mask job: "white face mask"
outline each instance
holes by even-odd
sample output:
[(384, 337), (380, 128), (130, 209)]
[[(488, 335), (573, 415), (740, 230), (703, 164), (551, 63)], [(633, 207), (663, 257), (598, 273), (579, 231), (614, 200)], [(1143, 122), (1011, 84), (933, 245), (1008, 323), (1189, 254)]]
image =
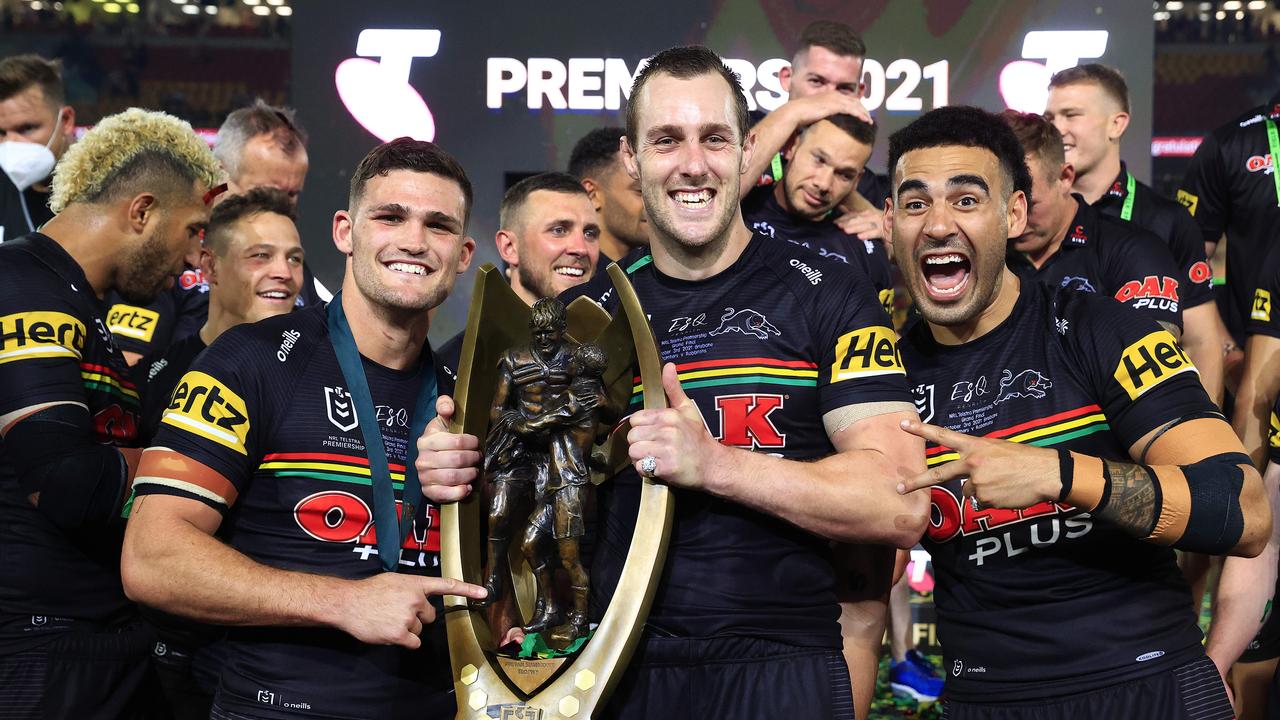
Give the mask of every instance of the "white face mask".
[(53, 143), (57, 136), (62, 114), (59, 112), (54, 131), (46, 145), (42, 146), (33, 143), (18, 141), (0, 142), (0, 167), (20, 192), (49, 177), (56, 163), (56, 159), (51, 149)]

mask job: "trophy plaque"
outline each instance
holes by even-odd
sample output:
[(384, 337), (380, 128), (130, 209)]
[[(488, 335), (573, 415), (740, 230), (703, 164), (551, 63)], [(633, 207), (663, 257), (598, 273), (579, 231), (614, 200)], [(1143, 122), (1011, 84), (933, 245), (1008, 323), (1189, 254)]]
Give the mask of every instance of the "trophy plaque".
[[(639, 512), (624, 568), (598, 627), (587, 624), (586, 600), (590, 579), (576, 553), (583, 530), (583, 503), (590, 486), (616, 474), (628, 464), (625, 423), (618, 427), (639, 378), (645, 409), (666, 407), (656, 342), (627, 275), (614, 263), (607, 267), (620, 303), (613, 317), (589, 299), (579, 298), (566, 308), (549, 298), (527, 307), (492, 264), (485, 264), (477, 275), (460, 357), (451, 430), (480, 437), (483, 468), (476, 490), (467, 499), (441, 507), (442, 575), (486, 586), (491, 594), (482, 604), (452, 595), (445, 598), (446, 628), (460, 720), (541, 720), (591, 718), (612, 692), (637, 645), (661, 572), (673, 517), (673, 498), (667, 486), (642, 477)], [(501, 645), (507, 622), (522, 629), (525, 642)]]

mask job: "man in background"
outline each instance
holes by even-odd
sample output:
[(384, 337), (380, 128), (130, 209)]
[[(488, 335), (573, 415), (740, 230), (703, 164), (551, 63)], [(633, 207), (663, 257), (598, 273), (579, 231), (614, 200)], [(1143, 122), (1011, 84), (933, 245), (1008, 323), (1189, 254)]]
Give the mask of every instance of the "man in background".
[(60, 63), (32, 54), (10, 56), (0, 61), (0, 171), (0, 243), (36, 230), (54, 216), (50, 206), (50, 179), (54, 166), (74, 141), (75, 109), (66, 103)]
[(608, 261), (619, 260), (635, 248), (646, 246), (649, 241), (648, 228), (638, 181), (628, 176), (621, 161), (619, 140), (625, 131), (622, 127), (611, 126), (593, 130), (585, 135), (575, 144), (570, 157), (568, 172), (579, 180), (585, 188), (599, 219), (601, 265), (606, 265)]

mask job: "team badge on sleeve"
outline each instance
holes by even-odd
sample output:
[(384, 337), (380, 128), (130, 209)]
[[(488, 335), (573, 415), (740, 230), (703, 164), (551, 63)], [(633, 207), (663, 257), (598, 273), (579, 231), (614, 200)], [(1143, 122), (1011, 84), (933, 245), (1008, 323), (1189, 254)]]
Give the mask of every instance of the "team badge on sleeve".
[(0, 316), (0, 364), (26, 359), (64, 357), (77, 359), (81, 358), (86, 339), (86, 329), (84, 324), (73, 316), (61, 312), (31, 311)]
[(831, 383), (857, 378), (891, 374), (905, 374), (895, 334), (892, 329), (882, 326), (870, 326), (844, 334), (837, 341), (835, 351), (835, 362), (832, 367)]
[(1250, 318), (1254, 320), (1269, 322), (1271, 318), (1271, 296), (1269, 291), (1261, 288), (1256, 288), (1254, 295)]
[(150, 309), (123, 304), (115, 304), (110, 308), (107, 320), (109, 329), (112, 334), (147, 343), (151, 342), (155, 329), (160, 317), (158, 313)]
[(247, 408), (243, 399), (217, 379), (203, 372), (191, 371), (182, 377), (162, 417), (162, 423), (168, 424), (229, 448), (243, 455), (247, 455), (246, 442), (249, 426)]
[(1143, 394), (1174, 376), (1186, 372), (1197, 372), (1188, 356), (1168, 331), (1161, 330), (1149, 334), (1128, 346), (1124, 351), (1114, 373), (1115, 379), (1125, 390), (1131, 400), (1135, 400)]

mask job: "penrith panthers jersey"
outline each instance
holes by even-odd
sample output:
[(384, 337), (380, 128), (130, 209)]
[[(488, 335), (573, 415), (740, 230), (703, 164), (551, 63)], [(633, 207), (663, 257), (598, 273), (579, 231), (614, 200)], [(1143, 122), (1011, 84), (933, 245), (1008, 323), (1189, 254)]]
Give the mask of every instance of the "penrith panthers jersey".
[[(973, 509), (962, 497), (962, 477), (931, 489), (931, 516), (924, 543), (932, 557), (937, 584), (935, 597), (949, 696), (962, 701), (1002, 702), (1082, 692), (1171, 668), (1203, 653), (1200, 629), (1172, 549), (1139, 541), (1070, 505), (1048, 501), (1023, 509)], [(1216, 410), (1200, 386), (1195, 368), (1171, 335), (1153, 322), (1105, 297), (1025, 284), (1010, 318), (981, 338), (956, 347), (936, 343), (926, 322), (917, 322), (902, 335), (902, 353), (921, 420), (960, 432), (1130, 462), (1129, 448), (1152, 430), (1173, 420)], [(933, 468), (958, 458), (953, 449), (929, 443), (925, 461)]]
[[(379, 575), (369, 466), (355, 410), (328, 336), (324, 305), (229, 329), (198, 357), (176, 386), (152, 445), (191, 457), (219, 473), (212, 478), (137, 478), (136, 494), (174, 494), (204, 503), (224, 514), (219, 537), (251, 559), (277, 568), (357, 579)], [(420, 651), (365, 645), (336, 629), (298, 628), (244, 628), (230, 630), (218, 653), (223, 659), (219, 704), (228, 710), (266, 717), (303, 715), (330, 718), (431, 716), (432, 703), (451, 703), (447, 661), (437, 656), (442, 638), (429, 630)], [(424, 372), (434, 372), (429, 358), (423, 370), (399, 371), (363, 361), (399, 502), (405, 470), (411, 410)], [(439, 509), (424, 502), (401, 551), (400, 572), (439, 576)]]
[[(821, 422), (824, 413), (855, 404), (910, 400), (890, 323), (866, 277), (805, 249), (756, 234), (730, 268), (702, 281), (681, 280), (662, 274), (645, 248), (621, 261), (650, 320), (663, 362), (675, 363), (685, 391), (698, 406), (712, 435), (726, 445), (797, 459), (819, 459), (835, 451)], [(696, 491), (674, 489), (676, 517), (662, 579), (647, 624), (651, 633), (687, 637), (738, 635), (772, 638), (795, 645), (840, 648), (838, 614), (827, 542), (779, 519)], [(592, 571), (596, 617), (620, 575), (634, 527), (639, 493), (639, 476), (631, 467), (600, 487), (600, 533)], [(612, 312), (617, 308), (616, 294), (607, 273), (560, 296), (566, 303), (582, 295), (593, 299)], [(637, 377), (630, 409), (639, 409), (642, 388)]]

